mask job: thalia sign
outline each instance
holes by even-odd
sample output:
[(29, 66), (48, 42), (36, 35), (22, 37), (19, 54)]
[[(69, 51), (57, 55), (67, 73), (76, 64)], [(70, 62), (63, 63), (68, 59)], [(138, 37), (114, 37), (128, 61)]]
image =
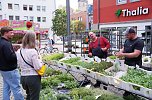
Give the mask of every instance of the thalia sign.
[(116, 15), (117, 16), (119, 17), (121, 14), (122, 13), (124, 17), (133, 16), (145, 15), (149, 13), (149, 8), (147, 8), (139, 7), (135, 10), (130, 11), (129, 9), (125, 9), (121, 10), (122, 9), (117, 10)]

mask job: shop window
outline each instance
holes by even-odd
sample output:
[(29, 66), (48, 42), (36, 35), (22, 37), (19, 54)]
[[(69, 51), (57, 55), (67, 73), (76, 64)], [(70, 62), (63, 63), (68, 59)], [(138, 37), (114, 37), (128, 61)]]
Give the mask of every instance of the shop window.
[(0, 1), (0, 10), (2, 10), (2, 5)]
[(13, 20), (13, 16), (11, 14), (9, 17), (9, 20)]
[(37, 22), (41, 22), (41, 17), (37, 17)]
[(33, 5), (29, 5), (29, 11), (33, 11)]
[(46, 17), (42, 17), (42, 22), (46, 22)]
[(45, 12), (46, 10), (46, 6), (42, 6), (42, 11)]
[(8, 3), (8, 9), (13, 9), (12, 4), (10, 3)]
[(34, 17), (32, 16), (30, 16), (29, 19), (30, 21), (34, 21)]
[(130, 0), (130, 2), (136, 2), (141, 0)]
[(14, 10), (19, 10), (19, 4), (14, 4)]
[(116, 0), (116, 4), (118, 5), (122, 4), (126, 4), (127, 2), (127, 0)]
[(23, 5), (23, 10), (27, 10), (27, 5)]
[(40, 11), (41, 7), (39, 6), (37, 6), (37, 11)]
[(20, 16), (15, 16), (15, 20), (20, 20)]
[(28, 20), (28, 16), (24, 16), (24, 21), (27, 21)]
[(2, 20), (2, 15), (0, 15), (0, 20)]
[(81, 21), (82, 21), (82, 17), (78, 17), (78, 20)]

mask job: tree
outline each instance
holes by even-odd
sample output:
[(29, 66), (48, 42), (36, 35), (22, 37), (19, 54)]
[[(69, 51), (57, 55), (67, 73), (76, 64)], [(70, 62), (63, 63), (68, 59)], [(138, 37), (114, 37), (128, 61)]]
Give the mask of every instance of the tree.
[(54, 30), (54, 35), (55, 33), (58, 37), (59, 36), (67, 34), (67, 30), (66, 17), (66, 13), (65, 9), (56, 9), (54, 13), (55, 13), (55, 15), (53, 19), (52, 20), (53, 25), (51, 29), (52, 29), (53, 32)]
[(82, 22), (78, 20), (73, 20), (75, 21), (71, 21), (71, 32), (76, 33), (76, 34), (80, 33), (80, 32), (85, 30), (85, 26)]

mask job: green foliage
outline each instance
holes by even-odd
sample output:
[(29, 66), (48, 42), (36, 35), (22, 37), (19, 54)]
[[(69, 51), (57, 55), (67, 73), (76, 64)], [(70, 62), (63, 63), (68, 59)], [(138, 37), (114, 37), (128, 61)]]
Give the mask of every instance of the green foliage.
[(144, 62), (148, 62), (148, 58), (144, 58)]
[(91, 68), (92, 71), (97, 71), (95, 72), (103, 73), (105, 69), (110, 68), (113, 64), (111, 62), (107, 62), (103, 61), (99, 63), (94, 63), (92, 67)]
[(49, 77), (45, 78), (42, 78), (41, 82), (42, 88), (43, 89), (49, 87), (53, 87), (57, 86), (61, 83), (64, 83), (65, 85), (65, 87), (63, 88), (69, 89), (76, 88), (78, 85), (77, 81), (76, 83), (73, 77), (71, 75), (67, 74), (60, 74), (58, 75), (53, 75)]
[(56, 95), (57, 99), (58, 100), (70, 100), (68, 96), (63, 94), (58, 94)]
[[(127, 75), (126, 75), (120, 78), (123, 80), (127, 82), (129, 82), (137, 84), (148, 88), (152, 89), (152, 75), (149, 75), (145, 72), (141, 70), (137, 69), (133, 69), (129, 68), (127, 72)], [(135, 89), (137, 89), (136, 87)]]
[(80, 60), (80, 57), (74, 57), (76, 58), (71, 58), (67, 60), (63, 60), (62, 62), (69, 64), (73, 64), (71, 63), (76, 62)]
[(123, 97), (125, 100), (146, 100), (144, 99), (143, 99), (137, 96), (138, 95), (131, 94)]
[(86, 96), (93, 96), (94, 94), (91, 89), (84, 88), (82, 87), (83, 88), (78, 88), (72, 89), (72, 90), (69, 95), (73, 98), (73, 99), (78, 100), (81, 98), (84, 98)]
[(63, 58), (64, 56), (64, 54), (62, 53), (53, 53), (55, 54), (45, 55), (43, 56), (42, 59), (44, 61), (57, 60), (59, 60)]
[(46, 70), (45, 74), (45, 78), (46, 77), (54, 75), (58, 75), (63, 73), (62, 72), (57, 70), (55, 70), (51, 68), (48, 67)]
[(63, 82), (65, 83), (65, 88), (68, 89), (72, 89), (78, 87), (79, 84), (75, 81), (67, 81)]
[(95, 96), (91, 96), (90, 95), (83, 97), (83, 99), (81, 100), (96, 100)]
[(101, 96), (96, 99), (99, 100), (124, 100), (122, 97), (114, 95), (115, 94), (102, 94)]
[(76, 34), (81, 32), (81, 31), (85, 30), (85, 26), (82, 22), (78, 20), (73, 20), (75, 21), (71, 21), (71, 32), (76, 33)]
[(53, 19), (52, 20), (52, 24), (53, 22), (52, 30), (54, 31), (54, 35), (55, 33), (58, 37), (59, 36), (67, 34), (67, 30), (66, 19), (66, 15), (67, 17), (65, 9), (56, 9), (54, 13), (55, 13), (55, 15)]
[(110, 59), (114, 60), (118, 57), (115, 56), (109, 56)]
[(91, 62), (90, 63), (82, 61), (81, 61), (79, 57), (75, 57), (77, 58), (71, 58), (67, 60), (63, 60), (62, 62), (73, 65), (77, 65), (82, 67), (85, 68), (91, 69), (93, 71), (100, 72), (100, 73), (104, 72), (104, 70), (112, 66), (113, 64), (111, 62), (107, 62), (103, 61), (99, 63), (95, 63)]
[(56, 96), (54, 94), (56, 93), (50, 88), (46, 88), (40, 91), (40, 100), (57, 100)]

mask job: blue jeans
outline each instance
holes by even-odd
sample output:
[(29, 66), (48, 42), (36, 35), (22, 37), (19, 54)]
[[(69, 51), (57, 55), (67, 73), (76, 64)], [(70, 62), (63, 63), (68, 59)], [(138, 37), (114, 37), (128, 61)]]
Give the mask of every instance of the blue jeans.
[(24, 100), (24, 98), (22, 94), (20, 83), (20, 77), (18, 69), (14, 69), (16, 70), (8, 71), (0, 71), (1, 74), (3, 78), (3, 100), (10, 100), (10, 96), (11, 92), (11, 90), (14, 96), (14, 100)]

